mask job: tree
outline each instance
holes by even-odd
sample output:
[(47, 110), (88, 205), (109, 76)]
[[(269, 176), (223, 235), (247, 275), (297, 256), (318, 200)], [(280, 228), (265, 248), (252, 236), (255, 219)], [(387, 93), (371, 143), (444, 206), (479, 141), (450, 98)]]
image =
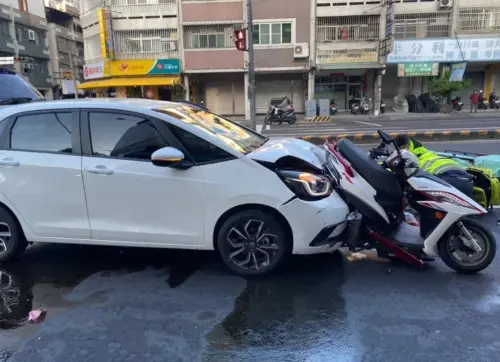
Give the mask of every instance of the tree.
[(429, 83), (429, 89), (431, 94), (439, 97), (440, 99), (445, 98), (449, 102), (451, 98), (451, 94), (456, 91), (459, 91), (465, 88), (468, 88), (472, 86), (472, 80), (464, 80), (460, 82), (452, 81), (451, 83), (449, 80), (450, 76), (450, 72), (446, 72), (440, 77), (436, 77), (431, 79)]

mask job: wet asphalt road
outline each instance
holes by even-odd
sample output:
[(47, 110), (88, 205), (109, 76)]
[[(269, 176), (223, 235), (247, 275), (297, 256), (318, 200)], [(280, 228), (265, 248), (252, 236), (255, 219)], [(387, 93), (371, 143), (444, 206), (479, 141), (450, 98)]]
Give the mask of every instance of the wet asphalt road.
[[(33, 362), (127, 361), (170, 362), (182, 361), (223, 362), (227, 361), (334, 362), (450, 361), (499, 361), (500, 348), (500, 257), (481, 275), (469, 276), (457, 275), (437, 260), (422, 271), (398, 264), (371, 260), (351, 261), (341, 254), (294, 258), (286, 270), (265, 279), (246, 281), (229, 273), (213, 253), (105, 247), (88, 247), (43, 244), (31, 246), (21, 260), (0, 266), (0, 361)], [(29, 310), (41, 307), (48, 311), (46, 321), (38, 325), (26, 324)], [(498, 143), (482, 144), (462, 143), (458, 149), (469, 151), (497, 152)], [(490, 215), (484, 220), (499, 239), (500, 233), (496, 215)], [(449, 145), (437, 144), (431, 148), (443, 150)]]
[[(229, 273), (213, 254), (159, 250), (47, 245), (32, 246), (21, 260), (2, 267), (2, 299), (0, 303), (0, 360), (25, 362), (110, 361), (201, 361), (212, 362), (235, 361), (341, 361), (379, 362), (394, 361), (497, 361), (500, 350), (500, 263), (498, 259), (486, 272), (473, 276), (458, 276), (437, 260), (422, 271), (401, 265), (373, 260), (350, 261), (340, 254), (295, 258), (286, 270), (263, 280), (246, 281)], [(48, 312), (45, 322), (38, 325), (26, 325), (26, 317), (31, 308), (45, 307)], [(488, 224), (500, 238), (495, 216), (489, 215)], [(6, 287), (10, 277), (12, 284)]]

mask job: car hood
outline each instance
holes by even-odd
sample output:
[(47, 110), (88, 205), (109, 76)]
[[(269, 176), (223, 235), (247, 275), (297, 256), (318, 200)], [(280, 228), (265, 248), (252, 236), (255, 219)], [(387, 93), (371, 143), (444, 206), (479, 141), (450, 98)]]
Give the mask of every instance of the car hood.
[(247, 155), (250, 159), (261, 161), (274, 163), (283, 157), (290, 156), (300, 159), (320, 169), (323, 168), (325, 161), (325, 150), (321, 147), (312, 144), (301, 139), (289, 138), (270, 138), (263, 146)]

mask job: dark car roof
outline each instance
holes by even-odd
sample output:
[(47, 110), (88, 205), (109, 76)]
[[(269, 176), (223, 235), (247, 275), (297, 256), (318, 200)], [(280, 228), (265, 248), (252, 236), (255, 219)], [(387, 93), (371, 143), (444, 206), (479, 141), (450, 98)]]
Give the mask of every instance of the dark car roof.
[(20, 103), (25, 103), (31, 101), (37, 101), (44, 100), (43, 96), (28, 80), (16, 73), (6, 68), (0, 68), (0, 107), (2, 104), (15, 104), (18, 102), (11, 102), (12, 100), (16, 100)]

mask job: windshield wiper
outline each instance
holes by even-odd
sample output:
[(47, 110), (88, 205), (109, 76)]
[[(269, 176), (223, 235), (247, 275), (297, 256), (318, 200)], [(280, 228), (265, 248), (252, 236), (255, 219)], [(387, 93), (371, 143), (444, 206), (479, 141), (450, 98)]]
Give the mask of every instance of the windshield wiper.
[(0, 105), (12, 105), (26, 103), (33, 101), (33, 99), (28, 97), (15, 97), (17, 98), (12, 98), (1, 100), (0, 101)]

